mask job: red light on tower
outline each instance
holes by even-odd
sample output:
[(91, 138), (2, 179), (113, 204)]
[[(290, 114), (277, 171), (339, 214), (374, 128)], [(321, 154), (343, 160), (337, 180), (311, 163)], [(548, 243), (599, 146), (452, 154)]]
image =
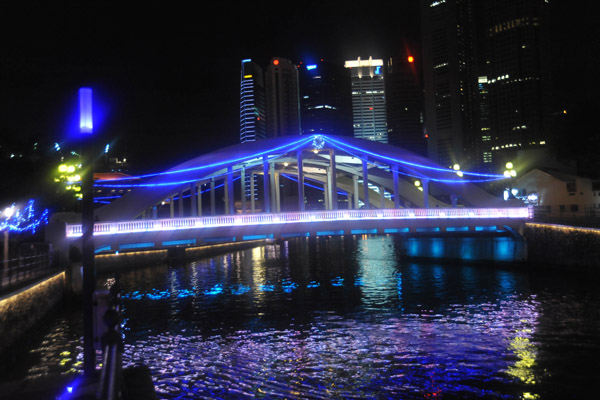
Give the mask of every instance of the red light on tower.
[(277, 65), (276, 66), (279, 64), (279, 60), (278, 59), (274, 59), (273, 61), (273, 65)]
[(414, 61), (414, 57), (412, 56), (408, 56), (408, 57), (407, 59), (409, 63), (413, 63)]

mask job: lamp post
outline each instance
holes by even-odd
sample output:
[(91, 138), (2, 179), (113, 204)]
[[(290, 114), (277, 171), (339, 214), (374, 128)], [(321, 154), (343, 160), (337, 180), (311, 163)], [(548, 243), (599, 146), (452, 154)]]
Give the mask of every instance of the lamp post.
[(517, 175), (517, 173), (512, 162), (507, 162), (505, 165), (505, 170), (503, 174), (505, 177), (509, 179), (509, 183), (508, 194), (505, 198), (505, 200), (509, 199), (510, 198), (514, 198), (514, 196), (512, 193), (512, 186), (513, 180)]
[(93, 182), (94, 158), (90, 137), (93, 133), (92, 88), (79, 88), (79, 130), (82, 148), (82, 161), (85, 171), (82, 175), (82, 248), (83, 280), (83, 312), (84, 346), (84, 375), (89, 378), (93, 376), (96, 366), (96, 357), (94, 343), (94, 313), (93, 296), (96, 282), (94, 258), (94, 252), (93, 229), (94, 225)]

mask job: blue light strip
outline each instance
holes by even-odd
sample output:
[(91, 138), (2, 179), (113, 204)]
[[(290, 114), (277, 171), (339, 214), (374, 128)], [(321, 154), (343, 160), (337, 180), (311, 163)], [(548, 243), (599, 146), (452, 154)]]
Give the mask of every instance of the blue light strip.
[(119, 249), (133, 249), (146, 248), (150, 248), (154, 247), (154, 242), (144, 242), (140, 243), (136, 243), (124, 244), (119, 245)]
[[(329, 141), (337, 144), (343, 148), (350, 148), (356, 151), (373, 156), (377, 158), (385, 159), (396, 163), (408, 165), (418, 168), (422, 168), (446, 173), (457, 173), (454, 170), (446, 169), (419, 164), (378, 154), (367, 150), (361, 149), (329, 137), (325, 136)], [(486, 177), (497, 179), (506, 179), (505, 175), (492, 174), (488, 174), (472, 172), (462, 171), (464, 175), (468, 175)]]
[(196, 239), (194, 238), (192, 239), (184, 239), (180, 240), (164, 241), (162, 242), (162, 246), (169, 246), (188, 245), (195, 245), (196, 243)]
[[(293, 142), (256, 153), (252, 155), (221, 161), (214, 163), (195, 167), (172, 171), (168, 171), (143, 175), (122, 178), (118, 180), (127, 180), (147, 178), (151, 177), (175, 174), (201, 170), (215, 167), (231, 165), (241, 161), (257, 158), (270, 153), (281, 151), (292, 151), (312, 141), (312, 136), (310, 137), (304, 137), (301, 139)], [(99, 180), (96, 182), (103, 182), (107, 180)]]
[(85, 134), (93, 134), (93, 125), (92, 102), (92, 88), (79, 88), (79, 116), (80, 114), (79, 127), (80, 133)]

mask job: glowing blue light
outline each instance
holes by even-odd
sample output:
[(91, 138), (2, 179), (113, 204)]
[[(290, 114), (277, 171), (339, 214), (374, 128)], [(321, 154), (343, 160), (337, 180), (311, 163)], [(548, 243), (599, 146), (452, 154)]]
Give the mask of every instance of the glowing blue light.
[(68, 386), (67, 388), (67, 392), (71, 394), (73, 392), (73, 388), (72, 386)]
[(223, 288), (221, 284), (218, 284), (209, 290), (205, 290), (204, 293), (204, 294), (209, 295), (215, 295), (220, 294), (223, 292)]
[(106, 154), (109, 152), (110, 144), (106, 144), (104, 152)]
[(311, 64), (313, 65), (307, 65), (306, 68), (308, 70), (313, 70), (317, 68), (317, 65)]
[(338, 287), (343, 286), (344, 278), (338, 277), (334, 278), (333, 278), (331, 282), (332, 286)]
[(79, 88), (79, 129), (80, 133), (87, 134), (93, 134), (93, 125), (92, 102), (92, 88)]

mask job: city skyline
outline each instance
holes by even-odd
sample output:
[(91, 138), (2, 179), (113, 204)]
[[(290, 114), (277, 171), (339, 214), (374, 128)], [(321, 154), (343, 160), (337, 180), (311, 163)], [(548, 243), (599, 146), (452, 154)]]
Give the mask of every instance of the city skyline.
[[(418, 1), (371, 15), (354, 15), (301, 12), (291, 17), (265, 15), (266, 23), (251, 26), (241, 25), (242, 16), (234, 15), (217, 29), (186, 21), (176, 26), (172, 22), (160, 29), (140, 20), (130, 22), (123, 15), (109, 22), (97, 16), (85, 22), (70, 14), (38, 25), (34, 18), (17, 34), (3, 38), (5, 61), (1, 63), (3, 80), (0, 109), (0, 128), (3, 141), (27, 138), (64, 142), (66, 121), (78, 87), (88, 85), (94, 86), (96, 98), (108, 105), (107, 116), (97, 135), (99, 141), (109, 143), (114, 150), (127, 155), (132, 166), (144, 170), (165, 168), (180, 161), (239, 141), (239, 61), (249, 57), (265, 65), (273, 57), (284, 57), (307, 63), (320, 58), (342, 64), (345, 59), (376, 57), (387, 59), (405, 51), (406, 46), (415, 49), (416, 57), (421, 57)], [(566, 107), (589, 103), (592, 91), (586, 89), (596, 80), (589, 63), (577, 65), (594, 47), (587, 47), (587, 40), (571, 41), (577, 35), (565, 25), (554, 31), (557, 55), (564, 49), (571, 49), (567, 57), (555, 58), (555, 66), (561, 75), (554, 82), (558, 90), (557, 103), (564, 103)], [(150, 3), (149, 8), (154, 11), (161, 11), (157, 3)], [(575, 12), (564, 15), (566, 21), (572, 21)], [(585, 85), (577, 80), (579, 75), (586, 77)]]

